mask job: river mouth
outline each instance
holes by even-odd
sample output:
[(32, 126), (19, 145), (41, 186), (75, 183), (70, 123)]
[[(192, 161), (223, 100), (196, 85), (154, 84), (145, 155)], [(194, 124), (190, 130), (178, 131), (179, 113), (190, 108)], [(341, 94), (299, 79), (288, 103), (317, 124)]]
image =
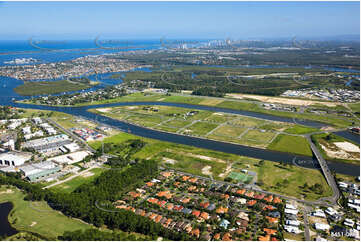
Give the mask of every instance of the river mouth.
[(19, 232), (14, 228), (11, 225), (8, 220), (8, 217), (10, 213), (13, 208), (13, 204), (10, 202), (6, 202), (4, 203), (0, 203), (0, 237), (5, 238), (9, 236), (11, 236), (17, 233)]

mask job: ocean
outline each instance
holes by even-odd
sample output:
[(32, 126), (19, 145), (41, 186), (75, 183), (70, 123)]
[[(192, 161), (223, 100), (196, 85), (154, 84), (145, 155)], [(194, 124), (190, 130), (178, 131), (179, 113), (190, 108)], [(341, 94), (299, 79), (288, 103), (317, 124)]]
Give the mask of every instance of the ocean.
[(35, 63), (44, 63), (66, 61), (89, 55), (98, 55), (108, 53), (114, 53), (124, 51), (146, 49), (156, 49), (161, 47), (160, 40), (144, 40), (124, 41), (110, 40), (106, 41), (98, 40), (54, 40), (44, 41), (28, 39), (30, 40), (15, 40), (11, 41), (7, 40), (0, 40), (0, 66), (14, 65), (15, 64), (5, 63), (18, 58), (32, 58), (39, 61)]

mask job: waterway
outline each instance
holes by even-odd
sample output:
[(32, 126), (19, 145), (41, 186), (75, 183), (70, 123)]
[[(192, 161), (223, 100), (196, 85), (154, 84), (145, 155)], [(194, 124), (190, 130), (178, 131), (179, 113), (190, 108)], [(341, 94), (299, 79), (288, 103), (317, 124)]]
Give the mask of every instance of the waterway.
[(7, 237), (15, 234), (19, 232), (18, 231), (10, 225), (9, 221), (8, 220), (8, 216), (11, 211), (13, 207), (12, 203), (8, 202), (4, 203), (0, 203), (0, 236), (3, 237)]
[[(117, 103), (94, 105), (79, 107), (57, 107), (17, 103), (12, 103), (11, 105), (22, 108), (29, 108), (62, 112), (81, 117), (92, 121), (96, 121), (119, 129), (123, 131), (131, 133), (138, 136), (186, 145), (239, 155), (279, 162), (283, 162), (296, 165), (307, 168), (320, 169), (316, 159), (311, 157), (295, 155), (288, 153), (268, 150), (224, 142), (200, 138), (165, 132), (151, 129), (135, 125), (92, 113), (86, 110), (93, 108), (101, 108), (117, 106), (142, 105), (159, 105), (179, 107), (228, 113), (244, 115), (257, 118), (276, 121), (280, 121), (292, 123), (296, 121), (298, 123), (314, 127), (320, 127), (321, 123), (310, 121), (299, 120), (246, 111), (236, 110), (214, 107), (187, 104), (155, 102), (125, 102)], [(330, 169), (342, 174), (356, 176), (360, 175), (359, 166), (351, 164), (328, 161)]]
[[(14, 100), (19, 100), (25, 98), (13, 92), (13, 88), (23, 83), (22, 81), (12, 78), (0, 76), (0, 105), (8, 105), (23, 108), (30, 108), (44, 110), (50, 110), (62, 112), (82, 117), (93, 121), (97, 120), (103, 123), (120, 129), (126, 132), (130, 132), (136, 135), (149, 138), (208, 149), (245, 156), (279, 162), (284, 162), (310, 168), (318, 168), (318, 162), (314, 159), (310, 157), (300, 156), (296, 156), (293, 154), (262, 149), (223, 142), (169, 133), (150, 129), (126, 123), (121, 121), (97, 115), (86, 110), (90, 108), (95, 108), (130, 105), (163, 105), (211, 111), (216, 112), (221, 112), (241, 115), (275, 121), (295, 123), (318, 128), (325, 124), (313, 121), (288, 118), (253, 112), (198, 105), (171, 103), (146, 102), (136, 103), (116, 103), (100, 105), (95, 105), (80, 107), (54, 107), (39, 105), (34, 105), (15, 103)], [(328, 161), (330, 169), (339, 173), (356, 176), (360, 175), (359, 166), (343, 163)], [(109, 86), (120, 83), (122, 79), (116, 80), (109, 78), (110, 73), (98, 76), (98, 80), (102, 82), (102, 86)], [(359, 143), (359, 135), (354, 134), (344, 131), (336, 134)], [(95, 76), (90, 76), (90, 79), (94, 80)], [(146, 68), (145, 71), (151, 71)]]

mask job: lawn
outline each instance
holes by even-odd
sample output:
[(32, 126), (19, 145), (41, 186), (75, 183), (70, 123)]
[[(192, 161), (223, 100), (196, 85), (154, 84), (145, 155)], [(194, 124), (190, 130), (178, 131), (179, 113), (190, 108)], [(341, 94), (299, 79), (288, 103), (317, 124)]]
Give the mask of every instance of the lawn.
[(177, 128), (181, 128), (191, 123), (191, 121), (187, 121), (182, 119), (172, 119), (174, 120), (167, 121), (165, 124), (165, 125), (175, 127)]
[[(316, 183), (320, 183), (323, 187), (326, 195), (331, 192), (321, 173), (317, 170), (309, 169), (293, 166), (284, 166), (274, 162), (269, 161), (265, 161), (263, 166), (258, 166), (259, 160), (254, 158), (246, 157), (188, 146), (154, 140), (152, 139), (142, 138), (147, 144), (144, 148), (133, 156), (142, 159), (153, 158), (163, 163), (163, 157), (170, 158), (179, 161), (174, 165), (168, 164), (169, 166), (194, 174), (206, 176), (200, 171), (204, 166), (209, 165), (213, 168), (211, 170), (216, 175), (222, 173), (226, 165), (224, 162), (233, 162), (232, 171), (239, 172), (243, 169), (256, 172), (258, 180), (263, 180), (261, 187), (266, 190), (270, 190), (281, 194), (293, 196), (301, 198), (303, 193), (307, 194), (307, 199), (313, 200), (324, 195), (315, 194), (311, 191), (304, 192), (297, 186), (303, 186), (306, 181), (310, 186)], [(126, 140), (140, 138), (131, 134), (121, 133), (104, 139), (105, 143), (111, 142), (118, 143), (125, 142)], [(290, 180), (289, 185), (277, 187), (277, 182), (281, 182), (286, 178)], [(101, 146), (101, 141), (96, 141), (90, 143), (93, 148), (97, 148)], [(223, 180), (225, 177), (218, 177), (214, 176), (215, 179)], [(224, 161), (222, 162), (214, 161), (213, 159), (218, 159)], [(207, 157), (201, 159), (199, 156)]]
[(360, 110), (360, 103), (359, 102), (357, 103), (353, 103), (347, 104), (349, 108), (351, 108), (352, 111), (356, 113), (358, 112), (359, 114)]
[(223, 179), (218, 176), (225, 170), (226, 166), (226, 163), (211, 161), (194, 157), (187, 156), (183, 154), (178, 154), (174, 152), (170, 152), (164, 151), (165, 152), (161, 152), (155, 157), (161, 160), (169, 158), (176, 161), (175, 164), (172, 164), (164, 162), (161, 164), (167, 167), (175, 169), (189, 173), (201, 176), (206, 176), (206, 175), (202, 173), (202, 169), (207, 166), (211, 166), (210, 171), (215, 179)]
[[(336, 127), (346, 127), (352, 125), (352, 121), (358, 121), (355, 119), (345, 120), (334, 117), (327, 115), (319, 115), (311, 113), (301, 113), (303, 114), (296, 113), (279, 111), (271, 110), (266, 110), (262, 108), (257, 104), (245, 101), (239, 100), (226, 99), (214, 101), (209, 98), (200, 97), (177, 96), (177, 94), (168, 95), (164, 95), (152, 93), (137, 93), (117, 98), (100, 101), (89, 102), (75, 105), (77, 106), (81, 106), (101, 104), (119, 102), (134, 102), (149, 101), (170, 102), (196, 104), (212, 106), (228, 108), (238, 110), (244, 110), (270, 114), (277, 116), (293, 118), (305, 119), (319, 121), (325, 123), (330, 124)], [(356, 110), (357, 108), (355, 104), (352, 108)]]
[(312, 156), (312, 152), (308, 142), (307, 142), (306, 138), (299, 136), (294, 136), (282, 134), (281, 134), (277, 136), (267, 148), (273, 150), (292, 153), (297, 154), (308, 156)]
[[(257, 166), (258, 182), (262, 182), (261, 188), (265, 190), (283, 194), (299, 198), (303, 197), (307, 200), (316, 200), (322, 197), (332, 196), (332, 190), (328, 185), (321, 172), (317, 170), (303, 168), (291, 165), (280, 164), (273, 162), (265, 162), (262, 166)], [(301, 187), (306, 183), (311, 186), (317, 183), (321, 185), (323, 190), (322, 194), (317, 194), (316, 192), (309, 190), (305, 190)]]
[[(84, 230), (94, 227), (78, 220), (67, 217), (58, 211), (54, 210), (44, 201), (37, 202), (25, 201), (23, 193), (14, 187), (11, 187), (12, 193), (0, 194), (0, 203), (5, 202), (12, 202), (14, 207), (9, 216), (9, 221), (13, 227), (20, 231), (28, 231), (40, 234), (46, 236), (50, 240), (56, 240), (58, 236), (63, 234), (66, 231), (74, 231), (79, 229)], [(0, 190), (1, 191), (8, 189), (3, 186)]]
[(236, 182), (249, 183), (251, 181), (252, 181), (253, 178), (254, 177), (243, 173), (235, 172), (229, 172), (231, 173), (227, 176), (233, 180), (238, 181)]
[(196, 134), (197, 135), (203, 136), (205, 135), (212, 130), (218, 126), (218, 124), (209, 123), (203, 122), (197, 122), (192, 125), (186, 128), (187, 129), (182, 131), (188, 133), (189, 133), (192, 135)]
[(229, 125), (223, 125), (221, 126), (220, 126), (211, 134), (215, 135), (229, 137), (237, 137), (241, 134), (247, 129), (245, 128), (237, 127)]
[(237, 119), (231, 121), (232, 124), (247, 127), (251, 127), (255, 128), (256, 127), (264, 124), (268, 122), (267, 121), (259, 119), (253, 118), (242, 116)]
[(75, 91), (89, 88), (91, 85), (70, 82), (66, 80), (62, 80), (58, 81), (47, 81), (31, 82), (27, 81), (23, 84), (14, 88), (14, 91), (19, 94), (23, 96), (27, 96), (42, 95), (60, 93), (64, 92)]
[(244, 140), (248, 145), (257, 146), (266, 147), (268, 143), (272, 140), (273, 137), (277, 135), (276, 133), (270, 132), (265, 131), (263, 132), (259, 130), (250, 130), (240, 138), (243, 143)]
[(50, 190), (63, 192), (70, 193), (76, 189), (76, 188), (85, 183), (88, 183), (92, 181), (100, 175), (104, 170), (105, 169), (99, 168), (94, 168), (89, 171), (89, 172), (93, 173), (93, 175), (85, 177), (83, 176), (78, 176), (68, 181), (57, 185), (50, 188)]
[(305, 134), (319, 131), (319, 129), (308, 127), (299, 125), (295, 125), (291, 127), (286, 129), (285, 132), (292, 134)]
[(232, 115), (221, 113), (213, 113), (213, 114), (206, 118), (205, 120), (208, 121), (218, 123), (223, 123), (229, 121), (238, 117), (239, 116), (233, 115)]

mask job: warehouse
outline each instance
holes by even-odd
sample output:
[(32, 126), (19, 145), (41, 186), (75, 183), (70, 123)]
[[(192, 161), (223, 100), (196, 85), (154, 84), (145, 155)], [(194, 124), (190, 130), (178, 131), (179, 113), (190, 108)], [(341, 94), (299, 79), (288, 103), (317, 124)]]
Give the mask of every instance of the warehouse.
[(27, 161), (31, 159), (32, 155), (31, 153), (14, 151), (10, 151), (5, 153), (0, 154), (0, 166), (18, 166), (22, 165)]
[(57, 172), (60, 171), (61, 168), (53, 162), (49, 161), (45, 161), (43, 162), (30, 164), (22, 167), (20, 169), (21, 173), (29, 180), (32, 181), (32, 182), (48, 176)]

